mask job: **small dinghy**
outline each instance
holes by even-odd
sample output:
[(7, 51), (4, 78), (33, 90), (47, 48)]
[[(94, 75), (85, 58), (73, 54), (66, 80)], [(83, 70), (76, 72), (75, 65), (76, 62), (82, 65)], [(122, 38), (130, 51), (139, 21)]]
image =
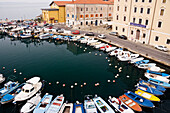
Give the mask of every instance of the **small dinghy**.
[(167, 90), (165, 88), (159, 85), (143, 80), (141, 80), (140, 79), (139, 84), (146, 85), (150, 87), (160, 91), (165, 92)]
[(141, 106), (151, 108), (155, 107), (153, 103), (151, 101), (144, 98), (130, 91), (128, 91), (124, 94), (127, 96), (132, 99), (132, 100), (136, 102)]
[(0, 84), (4, 82), (5, 81), (5, 77), (3, 77), (3, 74), (0, 74)]
[(149, 60), (140, 60), (142, 61), (138, 61), (134, 63), (136, 67), (137, 66), (141, 64), (145, 64), (149, 63)]
[(122, 48), (117, 48), (119, 49), (116, 49), (109, 53), (110, 56), (116, 56), (124, 51), (123, 50)]
[(46, 40), (44, 39), (48, 39), (53, 35), (49, 33), (47, 33), (39, 35), (39, 38), (43, 40), (43, 39)]
[(21, 88), (26, 84), (24, 83), (23, 83), (17, 87), (12, 91), (5, 95), (1, 98), (1, 104), (5, 104), (10, 102), (14, 100), (15, 96), (20, 92), (21, 92)]
[(165, 73), (157, 72), (149, 70), (148, 70), (145, 72), (152, 74), (154, 74), (162, 76), (168, 78), (170, 77), (170, 75)]
[(140, 61), (145, 59), (142, 57), (138, 57), (140, 58), (135, 58), (130, 60), (129, 63), (132, 63), (130, 64)]
[(163, 69), (157, 66), (153, 66), (153, 67), (148, 68), (148, 70), (156, 72), (164, 72), (166, 70), (164, 69)]
[(121, 100), (123, 102), (129, 107), (134, 110), (140, 112), (142, 111), (142, 109), (139, 105), (139, 104), (134, 101), (124, 94), (125, 95), (123, 95), (119, 97)]
[(121, 113), (135, 113), (135, 112), (121, 101), (121, 100), (114, 97), (109, 97), (108, 101), (110, 104), (111, 105), (118, 111)]
[(30, 38), (33, 36), (28, 34), (27, 34), (23, 34), (19, 36), (23, 39)]
[(158, 96), (165, 94), (164, 93), (156, 89), (143, 84), (137, 84), (137, 88), (135, 89), (140, 89), (141, 90), (152, 94)]
[(106, 52), (110, 52), (116, 49), (118, 47), (110, 47), (105, 49)]
[(146, 92), (139, 89), (136, 91), (135, 92), (136, 94), (147, 99), (151, 101), (160, 102), (160, 99), (152, 94)]
[(98, 113), (97, 110), (96, 106), (95, 105), (93, 99), (92, 101), (92, 96), (90, 95), (86, 95), (85, 97), (84, 104), (84, 108), (86, 113)]
[(1, 98), (5, 95), (9, 93), (14, 90), (14, 89), (18, 87), (19, 83), (18, 82), (14, 82), (11, 81), (7, 82), (5, 85), (4, 83), (4, 87), (0, 89), (0, 98)]
[(33, 112), (34, 113), (45, 113), (49, 107), (50, 106), (50, 102), (51, 102), (53, 96), (48, 94), (47, 92), (44, 96), (35, 108)]
[(93, 100), (95, 104), (101, 113), (115, 113), (113, 109), (100, 97), (95, 96), (95, 98), (93, 98)]
[(71, 113), (85, 113), (83, 106), (83, 104), (78, 102), (78, 100), (75, 104), (74, 102), (73, 108), (73, 112)]
[(154, 84), (159, 85), (165, 88), (170, 88), (170, 83), (165, 82), (151, 78), (147, 81)]
[(58, 113), (64, 101), (64, 97), (61, 93), (61, 95), (56, 97), (51, 103), (50, 106), (46, 112), (47, 113)]
[(21, 108), (20, 113), (28, 113), (32, 111), (33, 111), (40, 101), (41, 100), (40, 93), (37, 93), (36, 95), (26, 102), (26, 104)]
[(150, 68), (154, 66), (156, 66), (156, 64), (154, 63), (149, 63), (145, 64), (139, 64), (137, 67), (141, 69), (146, 69)]
[(59, 112), (60, 113), (72, 113), (73, 111), (73, 104), (71, 103), (64, 103)]

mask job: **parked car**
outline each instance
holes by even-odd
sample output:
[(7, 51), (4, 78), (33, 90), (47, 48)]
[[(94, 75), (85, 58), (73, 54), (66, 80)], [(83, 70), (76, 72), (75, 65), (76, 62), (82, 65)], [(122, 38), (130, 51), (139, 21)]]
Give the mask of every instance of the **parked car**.
[(80, 34), (80, 31), (78, 30), (76, 30), (71, 33), (73, 34)]
[(123, 35), (118, 36), (119, 38), (127, 40), (127, 36)]
[(159, 50), (167, 52), (168, 50), (169, 49), (165, 46), (161, 45), (156, 45), (155, 48)]
[(106, 38), (105, 34), (101, 34), (97, 36), (100, 38), (105, 39)]
[(118, 36), (118, 32), (110, 32), (109, 34), (111, 35)]
[(85, 33), (85, 36), (95, 36), (93, 32), (88, 32), (90, 33)]

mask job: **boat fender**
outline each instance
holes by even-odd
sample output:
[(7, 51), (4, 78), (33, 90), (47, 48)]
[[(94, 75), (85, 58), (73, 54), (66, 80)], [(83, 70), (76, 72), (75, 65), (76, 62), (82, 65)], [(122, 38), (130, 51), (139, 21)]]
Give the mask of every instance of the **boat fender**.
[(5, 70), (5, 67), (3, 67), (3, 70)]
[(83, 87), (83, 85), (80, 86)]
[(110, 80), (106, 81), (109, 82), (110, 82)]
[(86, 85), (86, 82), (83, 84)]
[(143, 102), (143, 99), (138, 100), (141, 102)]
[(110, 67), (112, 64), (109, 64)]

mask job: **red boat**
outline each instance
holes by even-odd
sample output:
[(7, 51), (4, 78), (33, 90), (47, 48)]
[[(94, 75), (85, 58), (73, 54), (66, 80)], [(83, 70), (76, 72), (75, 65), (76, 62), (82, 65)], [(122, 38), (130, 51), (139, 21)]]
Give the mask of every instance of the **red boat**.
[(80, 34), (80, 31), (78, 30), (76, 30), (71, 33), (73, 34)]
[(99, 48), (101, 49), (98, 50), (103, 50), (103, 52), (106, 48), (113, 47), (110, 45), (106, 45)]

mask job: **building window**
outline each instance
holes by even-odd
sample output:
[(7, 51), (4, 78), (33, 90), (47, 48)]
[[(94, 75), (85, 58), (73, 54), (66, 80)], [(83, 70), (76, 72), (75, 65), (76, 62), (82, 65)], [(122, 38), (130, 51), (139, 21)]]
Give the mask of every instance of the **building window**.
[(153, 2), (151, 1), (153, 0), (149, 0), (149, 3)]
[(73, 24), (74, 26), (74, 21)]
[(135, 23), (136, 18), (133, 18), (133, 23)]
[(111, 12), (110, 14), (109, 12), (109, 16), (112, 16)]
[(80, 15), (80, 18), (83, 18), (83, 15)]
[(93, 21), (91, 21), (91, 24), (93, 24)]
[(81, 11), (83, 11), (83, 8), (81, 8)]
[(162, 0), (162, 3), (166, 3), (166, 0)]
[(148, 20), (146, 20), (145, 23), (145, 25), (148, 25)]
[(158, 41), (159, 39), (159, 37), (157, 35), (155, 38), (155, 41)]
[(115, 29), (118, 30), (118, 29), (117, 25)]
[(81, 22), (81, 25), (83, 25), (83, 22)]
[(138, 2), (138, 0), (135, 0), (135, 2)]
[(133, 30), (131, 30), (131, 35), (133, 35)]
[(86, 11), (88, 11), (88, 8), (86, 8)]
[(139, 24), (143, 23), (142, 22), (142, 19), (139, 19)]
[(88, 25), (88, 21), (86, 21), (86, 25)]
[(167, 40), (166, 44), (170, 44), (170, 39), (167, 39)]
[(102, 11), (102, 6), (101, 9)]
[(124, 16), (124, 21), (126, 21), (126, 16)]
[(145, 0), (142, 0), (142, 2), (145, 2)]
[(158, 23), (158, 27), (161, 28), (162, 24), (163, 23), (159, 21)]
[(120, 0), (117, 1), (120, 2)]
[(119, 11), (119, 6), (117, 6), (117, 11)]
[(95, 17), (98, 17), (98, 14), (96, 14)]
[(84, 16), (87, 18), (90, 16), (87, 14)]
[(142, 7), (140, 13), (143, 13), (143, 9)]
[(74, 18), (74, 15), (72, 15), (72, 18)]
[(125, 28), (123, 28), (122, 31), (125, 32)]
[(93, 11), (93, 8), (91, 8), (91, 11)]
[(110, 7), (109, 9), (111, 10), (113, 8)]
[(144, 34), (143, 32), (143, 38), (147, 37), (146, 36), (145, 32)]
[(147, 9), (147, 14), (150, 14), (150, 8)]
[(89, 16), (94, 17), (94, 15), (92, 14)]
[(100, 24), (102, 24), (102, 20), (100, 20)]
[(160, 16), (163, 16), (164, 12), (164, 9), (161, 9), (160, 14)]
[(100, 14), (100, 18), (101, 17), (104, 15)]
[(134, 13), (138, 12), (137, 11), (137, 7), (134, 7)]
[(119, 18), (118, 14), (116, 17), (117, 21)]
[(96, 12), (98, 8), (96, 6)]
[(127, 0), (124, 1), (127, 2)]
[(126, 13), (127, 9), (127, 8), (126, 5), (124, 10)]

